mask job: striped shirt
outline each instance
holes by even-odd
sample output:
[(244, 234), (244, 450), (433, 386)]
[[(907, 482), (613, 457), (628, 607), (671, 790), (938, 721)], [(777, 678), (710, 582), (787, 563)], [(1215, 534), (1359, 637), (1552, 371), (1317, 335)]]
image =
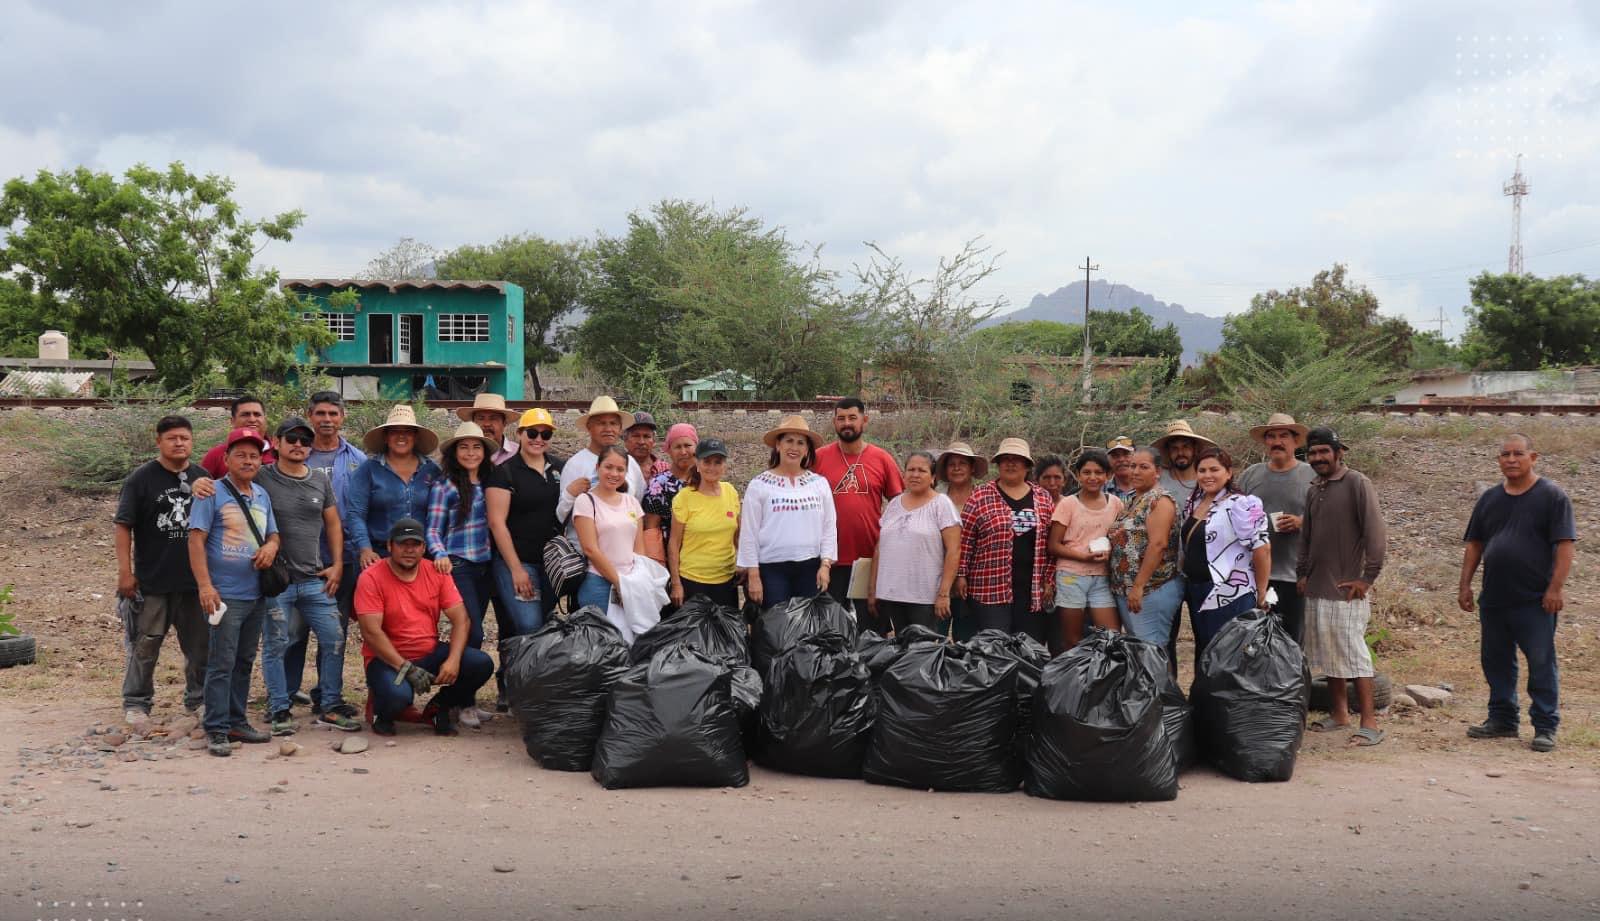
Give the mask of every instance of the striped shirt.
[(441, 477), (434, 482), (430, 493), (427, 524), (427, 548), (433, 557), (453, 556), (470, 562), (487, 562), (491, 557), (491, 546), (482, 483), (474, 483), (470, 514), (464, 522), (460, 521), (459, 501), (460, 495), (456, 485), (447, 477)]

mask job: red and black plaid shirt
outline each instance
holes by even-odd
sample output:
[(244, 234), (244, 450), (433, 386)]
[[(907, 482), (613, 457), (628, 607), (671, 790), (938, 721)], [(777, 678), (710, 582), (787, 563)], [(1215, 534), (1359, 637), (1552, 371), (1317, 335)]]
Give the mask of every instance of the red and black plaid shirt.
[[(966, 502), (962, 514), (961, 552), (957, 575), (966, 580), (968, 598), (977, 603), (994, 605), (1009, 604), (1013, 601), (1012, 582), (1013, 529), (1011, 508), (1000, 494), (997, 482), (990, 482), (978, 488)], [(1035, 535), (1031, 610), (1041, 610), (1043, 606), (1042, 592), (1046, 583), (1054, 577), (1054, 567), (1049, 565), (1048, 546), (1049, 527), (1054, 504), (1048, 492), (1033, 484), (1032, 493), (1038, 523)]]

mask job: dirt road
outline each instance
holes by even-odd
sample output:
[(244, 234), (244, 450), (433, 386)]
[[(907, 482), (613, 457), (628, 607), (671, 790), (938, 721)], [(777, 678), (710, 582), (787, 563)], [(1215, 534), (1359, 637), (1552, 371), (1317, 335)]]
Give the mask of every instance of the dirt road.
[[(272, 745), (245, 747), (225, 761), (196, 753), (155, 761), (8, 771), (0, 817), (0, 918), (285, 919), (546, 918), (711, 918), (742, 914), (767, 918), (1197, 918), (1600, 918), (1600, 776), (1582, 759), (1537, 757), (1509, 741), (1438, 752), (1399, 741), (1369, 753), (1342, 750), (1338, 739), (1312, 735), (1291, 784), (1245, 785), (1203, 769), (1189, 773), (1176, 803), (1115, 805), (1049, 802), (1023, 796), (935, 794), (755, 771), (746, 789), (603, 791), (587, 776), (542, 771), (525, 755), (512, 722), (500, 718), (481, 731), (446, 740), (407, 726), (392, 748), (378, 738), (364, 755), (337, 755), (327, 747), (334, 734), (304, 728), (297, 738), (306, 748), (293, 758), (268, 758)], [(0, 702), (0, 736), (9, 748), (50, 746), (116, 714), (108, 707), (26, 706)]]

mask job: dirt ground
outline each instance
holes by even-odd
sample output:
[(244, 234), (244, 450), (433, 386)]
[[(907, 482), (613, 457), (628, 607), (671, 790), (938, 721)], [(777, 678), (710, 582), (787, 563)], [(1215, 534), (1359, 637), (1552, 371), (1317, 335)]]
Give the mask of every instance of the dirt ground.
[[(1456, 700), (1441, 710), (1393, 710), (1384, 721), (1391, 738), (1374, 750), (1345, 750), (1342, 736), (1309, 735), (1292, 783), (1248, 786), (1199, 768), (1172, 804), (1110, 805), (1047, 802), (1022, 796), (935, 794), (753, 771), (750, 786), (735, 790), (602, 791), (588, 776), (541, 771), (524, 753), (514, 724), (504, 717), (448, 741), (406, 726), (393, 747), (374, 737), (367, 753), (339, 756), (327, 748), (335, 734), (303, 727), (295, 757), (271, 757), (276, 745), (248, 746), (226, 761), (157, 740), (112, 746), (84, 730), (117, 722), (122, 663), (114, 607), (109, 498), (70, 495), (50, 487), (39, 454), (13, 426), (0, 429), (0, 584), (14, 583), (17, 620), (41, 641), (39, 664), (0, 671), (0, 846), (0, 918), (586, 918), (705, 917), (745, 911), (775, 918), (1037, 918), (1076, 914), (1105, 917), (1354, 918), (1600, 917), (1600, 666), (1600, 581), (1591, 542), (1582, 542), (1560, 635), (1564, 719), (1558, 752), (1535, 756), (1523, 742), (1467, 742), (1462, 730), (1483, 717), (1474, 618), (1453, 609), (1460, 534), (1478, 483), (1496, 479), (1489, 443), (1504, 426), (1532, 427), (1544, 454), (1540, 469), (1574, 495), (1581, 536), (1597, 534), (1600, 491), (1579, 475), (1600, 464), (1600, 425), (1528, 421), (1392, 423), (1361, 453), (1380, 488), (1391, 530), (1390, 563), (1377, 587), (1379, 665), (1400, 683), (1451, 683)], [(181, 687), (176, 643), (169, 643), (158, 678), (157, 717), (171, 716)], [(358, 701), (364, 690), (352, 655), (346, 689)]]

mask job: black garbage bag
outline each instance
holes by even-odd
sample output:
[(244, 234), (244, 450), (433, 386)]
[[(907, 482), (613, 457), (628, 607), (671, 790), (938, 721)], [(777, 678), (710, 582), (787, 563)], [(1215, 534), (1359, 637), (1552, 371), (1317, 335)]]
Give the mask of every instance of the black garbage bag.
[(856, 653), (875, 678), (897, 660), (907, 646), (914, 642), (924, 641), (945, 642), (946, 636), (921, 625), (909, 625), (905, 629), (897, 631), (893, 637), (887, 637), (869, 629), (860, 631), (854, 645)]
[(756, 622), (751, 643), (751, 658), (758, 671), (765, 672), (768, 663), (805, 636), (827, 631), (835, 632), (845, 637), (848, 643), (854, 644), (859, 633), (854, 613), (825, 593), (813, 597), (795, 597), (784, 605), (771, 607), (762, 612)]
[(1077, 646), (1047, 664), (1034, 699), (1032, 739), (1027, 748), (1027, 776), (1023, 787), (1029, 795), (1059, 799), (1103, 801), (1159, 801), (1177, 798), (1178, 776), (1172, 745), (1164, 724), (1161, 689), (1166, 679), (1166, 656), (1161, 648), (1120, 633), (1096, 630)]
[(1179, 772), (1187, 770), (1199, 761), (1199, 753), (1192, 708), (1178, 683), (1168, 673), (1161, 691), (1162, 719), (1168, 737), (1171, 742), (1176, 765)]
[(792, 773), (831, 777), (859, 777), (871, 732), (875, 708), (870, 671), (842, 635), (829, 631), (804, 637), (770, 663), (761, 705), (761, 743), (755, 759), (768, 767)]
[(628, 668), (628, 648), (620, 634), (596, 606), (579, 609), (564, 620), (554, 617), (533, 634), (509, 638), (500, 645), (508, 700), (520, 724), (527, 753), (543, 767), (551, 770), (589, 771), (594, 748), (604, 722), (606, 702), (612, 686)]
[(1029, 716), (1042, 671), (1051, 658), (1047, 647), (1025, 634), (1008, 632), (997, 629), (981, 630), (965, 643), (980, 655), (1013, 659), (1019, 664), (1017, 692), (1019, 711), (1019, 733), (1025, 737), (1029, 726)]
[(732, 664), (749, 665), (748, 632), (740, 613), (734, 609), (717, 605), (704, 595), (697, 595), (687, 599), (676, 611), (636, 638), (630, 652), (633, 664), (646, 662), (661, 649), (676, 643), (691, 643), (710, 656), (728, 658)]
[(731, 669), (731, 695), (739, 723), (742, 740), (747, 753), (755, 749), (759, 732), (759, 713), (764, 691), (764, 682), (759, 674), (752, 666), (738, 664)]
[(863, 766), (863, 777), (870, 782), (924, 789), (978, 792), (1012, 792), (1020, 782), (1020, 766), (1015, 756), (1017, 660), (979, 655), (965, 644), (913, 641), (878, 680), (880, 706)]
[(1310, 680), (1301, 650), (1276, 616), (1257, 610), (1242, 614), (1225, 625), (1204, 651), (1190, 697), (1202, 754), (1218, 769), (1238, 779), (1250, 782), (1290, 780), (1302, 741), (1307, 710), (1307, 691)]
[(733, 692), (733, 669), (722, 659), (710, 657), (690, 645), (678, 644), (662, 649), (648, 662), (631, 667), (612, 688), (607, 719), (596, 747), (591, 774), (606, 789), (655, 786), (744, 786), (749, 779)]

